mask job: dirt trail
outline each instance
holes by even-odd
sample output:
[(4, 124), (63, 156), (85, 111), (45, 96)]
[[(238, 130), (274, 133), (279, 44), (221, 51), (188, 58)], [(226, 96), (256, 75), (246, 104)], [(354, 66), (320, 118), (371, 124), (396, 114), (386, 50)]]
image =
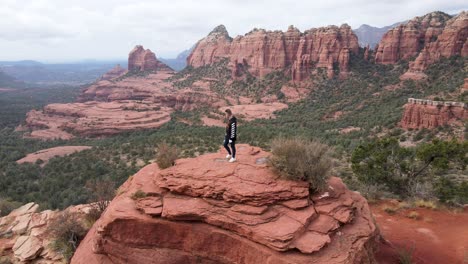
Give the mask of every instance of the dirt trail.
[[(395, 207), (394, 203), (387, 201), (371, 204), (371, 208), (383, 236), (390, 244), (388, 245), (382, 244), (377, 254), (378, 262), (383, 264), (392, 263), (399, 263), (397, 250), (413, 251), (413, 264), (468, 264), (468, 212), (453, 212), (446, 209), (440, 209), (434, 210), (422, 208), (406, 209), (401, 209), (392, 215), (382, 210), (386, 206)], [(412, 212), (416, 212), (419, 219), (412, 219), (407, 216)]]

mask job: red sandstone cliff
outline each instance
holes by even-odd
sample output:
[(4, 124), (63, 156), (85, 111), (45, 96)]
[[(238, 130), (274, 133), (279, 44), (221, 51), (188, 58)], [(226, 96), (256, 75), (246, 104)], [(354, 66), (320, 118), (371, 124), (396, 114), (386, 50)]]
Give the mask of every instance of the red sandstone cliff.
[(128, 59), (128, 71), (151, 71), (164, 70), (168, 70), (173, 71), (170, 67), (163, 63), (158, 60), (153, 52), (149, 49), (144, 49), (142, 45), (137, 45), (130, 53)]
[(404, 111), (400, 126), (404, 128), (410, 128), (414, 129), (429, 128), (429, 129), (457, 122), (468, 120), (468, 107), (463, 103), (434, 101), (417, 99), (410, 98), (404, 107)]
[[(314, 68), (326, 68), (329, 77), (333, 77), (335, 70), (339, 70), (342, 77), (349, 72), (349, 57), (351, 52), (357, 54), (358, 50), (358, 39), (347, 24), (340, 27), (332, 26), (308, 30), (303, 33), (291, 26), (286, 32), (278, 31), (268, 31), (261, 29), (255, 29), (243, 36), (238, 36), (233, 39), (229, 36), (224, 26), (220, 25), (216, 28), (205, 38), (199, 41), (187, 60), (187, 64), (196, 67), (212, 64), (225, 58), (229, 60), (229, 64), (234, 76), (239, 76), (244, 70), (248, 70), (253, 76), (262, 77), (273, 71), (280, 70), (289, 70), (294, 81), (301, 81), (309, 77)], [(336, 64), (339, 69), (334, 69)]]
[(443, 57), (448, 57), (456, 55), (468, 56), (468, 12), (465, 11), (453, 17), (442, 12), (433, 12), (421, 17), (417, 17), (388, 31), (383, 37), (376, 50), (375, 59), (376, 63), (387, 64), (394, 64), (401, 60), (415, 59), (410, 62), (410, 68), (403, 78), (421, 79), (425, 77), (422, 73), (428, 66)]
[[(71, 263), (101, 264), (112, 263), (163, 263), (167, 264), (186, 263), (274, 263), (278, 264), (295, 263), (365, 263), (369, 264), (376, 263), (372, 253), (379, 233), (365, 199), (356, 192), (349, 191), (339, 178), (332, 177), (329, 182), (329, 189), (325, 192), (310, 196), (307, 183), (278, 179), (266, 165), (266, 158), (269, 154), (257, 148), (246, 145), (238, 145), (238, 163), (227, 163), (222, 153), (207, 154), (196, 158), (178, 160), (175, 166), (161, 171), (156, 164), (147, 165), (119, 188), (118, 194), (84, 239), (73, 257)], [(138, 191), (145, 193), (146, 197), (132, 199), (132, 195)]]

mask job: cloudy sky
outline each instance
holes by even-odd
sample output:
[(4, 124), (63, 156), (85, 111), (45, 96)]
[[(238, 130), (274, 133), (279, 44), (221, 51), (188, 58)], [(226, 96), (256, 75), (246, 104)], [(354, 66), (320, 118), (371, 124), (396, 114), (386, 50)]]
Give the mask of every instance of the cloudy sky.
[(126, 59), (128, 53), (134, 45), (139, 44), (156, 52), (157, 57), (171, 58), (192, 45), (219, 24), (225, 24), (231, 36), (247, 33), (254, 27), (261, 28), (286, 30), (289, 25), (294, 25), (302, 31), (309, 28), (329, 25), (347, 23), (355, 28), (364, 23), (376, 26), (385, 26), (436, 10), (454, 14), (468, 9), (467, 0), (320, 0), (298, 0), (294, 1), (274, 0), (110, 0), (0, 0), (0, 60), (19, 60), (30, 59), (48, 62), (62, 62), (89, 59), (109, 60), (118, 59)]

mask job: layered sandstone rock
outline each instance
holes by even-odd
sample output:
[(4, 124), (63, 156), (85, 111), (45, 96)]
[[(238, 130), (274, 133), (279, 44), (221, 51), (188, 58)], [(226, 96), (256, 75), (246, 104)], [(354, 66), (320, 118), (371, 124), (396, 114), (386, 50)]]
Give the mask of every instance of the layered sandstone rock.
[(39, 160), (42, 161), (41, 166), (45, 165), (51, 158), (57, 157), (61, 157), (92, 148), (91, 146), (61, 146), (45, 149), (40, 150), (33, 153), (28, 154), (24, 157), (16, 161), (18, 164), (27, 163), (35, 163)]
[(101, 80), (111, 80), (120, 77), (126, 73), (127, 71), (126, 69), (120, 66), (120, 64), (117, 64), (116, 66), (104, 74), (100, 79)]
[(414, 61), (410, 63), (410, 67), (409, 72), (422, 72), (431, 64), (443, 57), (450, 57), (455, 55), (468, 56), (468, 12), (464, 11), (446, 22), (446, 25), (443, 30), (438, 36), (436, 41), (427, 43)]
[[(215, 63), (224, 59), (229, 60), (229, 66), (235, 78), (247, 71), (254, 76), (263, 77), (272, 71), (283, 70), (289, 70), (294, 81), (302, 81), (309, 77), (314, 68), (326, 68), (329, 77), (333, 77), (335, 70), (339, 70), (344, 77), (349, 70), (349, 56), (351, 52), (356, 54), (358, 50), (358, 41), (348, 24), (340, 27), (332, 26), (308, 30), (302, 33), (291, 25), (286, 32), (278, 31), (268, 31), (261, 29), (255, 29), (243, 36), (238, 36), (234, 39), (230, 38), (224, 26), (219, 26), (205, 38), (199, 41), (187, 60), (188, 65), (198, 67)], [(339, 66), (335, 69), (334, 64)]]
[(129, 53), (128, 62), (128, 69), (130, 72), (141, 71), (159, 71), (157, 70), (173, 71), (170, 67), (158, 60), (153, 52), (149, 49), (144, 49), (142, 45), (138, 45)]
[(87, 205), (82, 205), (68, 208), (63, 212), (47, 210), (42, 212), (38, 212), (39, 205), (33, 203), (29, 203), (13, 211), (9, 215), (0, 218), (0, 251), (0, 258), (7, 263), (45, 263), (50, 264), (66, 262), (64, 258), (59, 252), (55, 252), (51, 247), (51, 244), (54, 240), (47, 231), (55, 218), (64, 213), (76, 214), (80, 220), (88, 212), (91, 207)]
[[(116, 197), (82, 242), (73, 258), (71, 263), (279, 263), (374, 263), (373, 248), (378, 232), (366, 201), (357, 193), (348, 190), (339, 178), (330, 178), (328, 191), (310, 196), (307, 183), (278, 179), (265, 164), (269, 154), (257, 148), (246, 145), (238, 145), (238, 163), (228, 163), (223, 157), (223, 153), (209, 154), (190, 159), (177, 160), (176, 166), (161, 171), (155, 163), (145, 167), (120, 187)], [(137, 192), (144, 193), (139, 199), (133, 195)]]
[(26, 125), (33, 131), (27, 136), (32, 138), (47, 139), (70, 139), (76, 135), (85, 136), (100, 136), (111, 135), (127, 131), (131, 131), (145, 129), (157, 128), (170, 121), (171, 108), (161, 106), (150, 102), (126, 101), (104, 102), (89, 101), (84, 103), (52, 104), (48, 105), (42, 110), (32, 110), (27, 114)]
[(382, 64), (394, 64), (401, 60), (415, 59), (409, 63), (410, 69), (401, 79), (414, 79), (418, 80), (427, 77), (422, 73), (429, 65), (437, 61), (443, 57), (450, 57), (455, 55), (468, 56), (468, 12), (464, 11), (453, 17), (442, 12), (436, 12), (430, 13), (422, 17), (417, 17), (388, 31), (383, 37), (376, 50), (375, 61)]
[(468, 109), (467, 105), (463, 103), (434, 101), (410, 98), (404, 107), (404, 111), (400, 126), (404, 128), (418, 129), (425, 128), (431, 129), (440, 126), (468, 120)]
[(442, 12), (433, 12), (421, 17), (417, 17), (388, 31), (382, 38), (376, 50), (375, 59), (376, 63), (387, 64), (393, 64), (401, 60), (409, 59), (417, 56), (420, 51), (428, 44), (436, 40), (437, 38), (442, 32), (447, 22), (452, 17)]

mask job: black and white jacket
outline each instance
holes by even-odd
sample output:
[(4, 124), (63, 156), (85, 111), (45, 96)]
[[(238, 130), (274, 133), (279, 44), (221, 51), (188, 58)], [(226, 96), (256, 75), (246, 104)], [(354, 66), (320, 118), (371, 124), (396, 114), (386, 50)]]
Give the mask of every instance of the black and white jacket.
[(236, 140), (237, 136), (237, 120), (235, 116), (232, 116), (229, 120), (228, 124), (226, 127), (226, 136), (228, 136), (230, 140)]

